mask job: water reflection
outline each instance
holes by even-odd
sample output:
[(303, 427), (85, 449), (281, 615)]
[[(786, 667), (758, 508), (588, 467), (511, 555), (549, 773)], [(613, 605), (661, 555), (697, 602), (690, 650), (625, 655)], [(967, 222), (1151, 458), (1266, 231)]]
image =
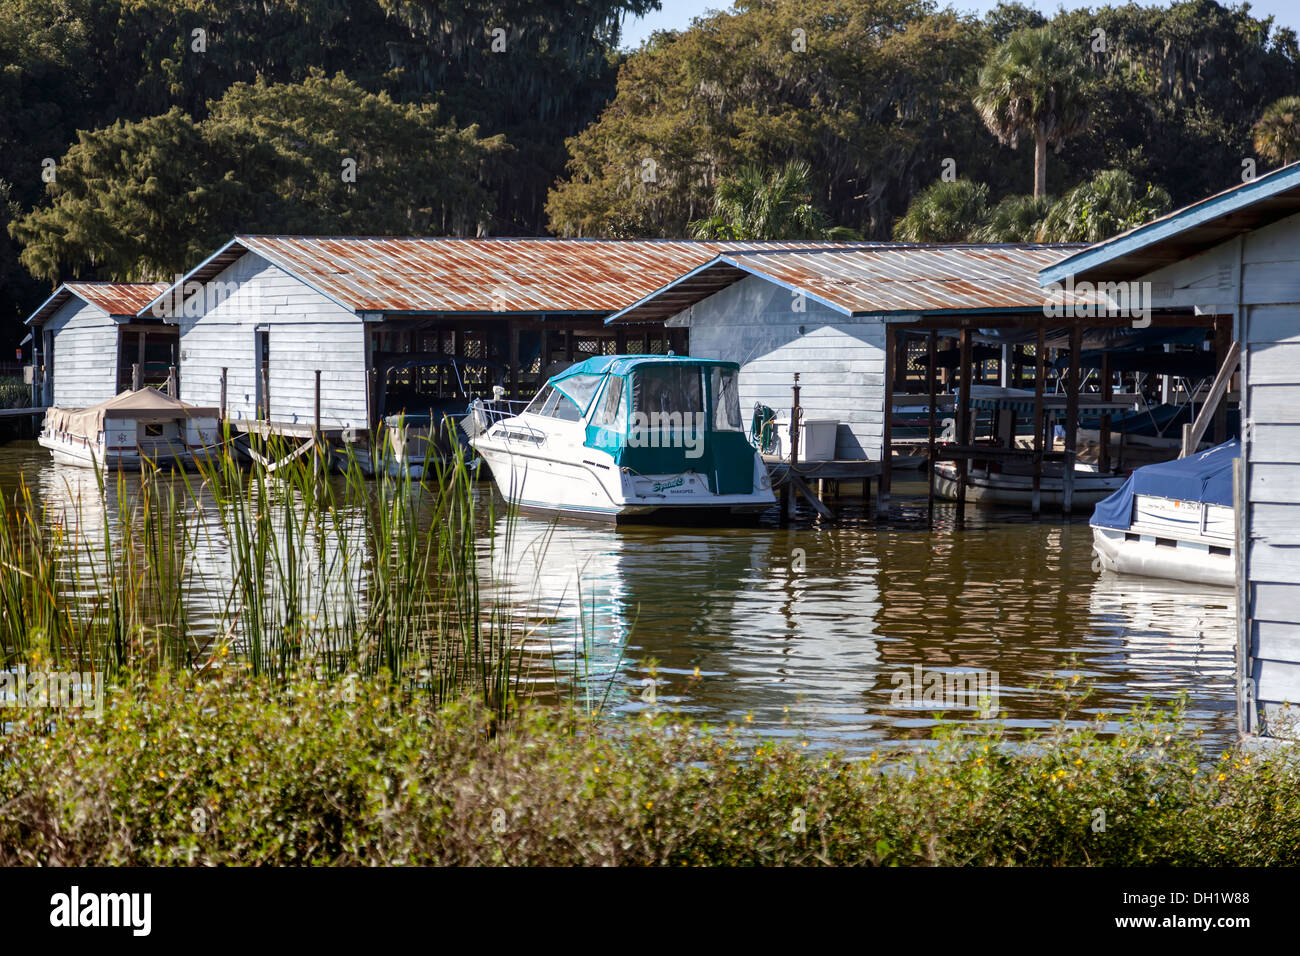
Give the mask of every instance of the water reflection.
[[(935, 721), (930, 713), (893, 704), (894, 675), (914, 669), (997, 672), (1000, 705), (1014, 726), (1043, 727), (1056, 719), (1064, 700), (1054, 683), (1094, 692), (1073, 714), (1125, 712), (1150, 697), (1163, 702), (1188, 693), (1192, 724), (1223, 745), (1234, 734), (1233, 671), (1235, 608), (1233, 592), (1094, 573), (1087, 521), (1036, 523), (1015, 514), (973, 511), (960, 528), (950, 506), (940, 506), (934, 530), (924, 527), (924, 501), (904, 490), (893, 525), (879, 526), (847, 504), (840, 525), (745, 529), (626, 529), (498, 516), (480, 529), (483, 605), (508, 609), (539, 694), (554, 697), (576, 686), (589, 704), (604, 701), (611, 719), (625, 719), (652, 706), (673, 708), (711, 723), (732, 723), (768, 735), (805, 735), (813, 746), (849, 750), (924, 737)], [(364, 616), (374, 560), (366, 537), (368, 515), (356, 511), (335, 515), (335, 524), (302, 540), (311, 572), (297, 585), (309, 589), (324, 620)], [(50, 510), (50, 519), (79, 529), (92, 553), (102, 547), (105, 524), (115, 534), (116, 506), (111, 487), (106, 509), (89, 471), (52, 465), (35, 444), (14, 443), (0, 469), (0, 487), (9, 489), (21, 473)], [(184, 601), (194, 629), (209, 640), (228, 618), (234, 554), (215, 504), (203, 494), (186, 519), (189, 548)]]

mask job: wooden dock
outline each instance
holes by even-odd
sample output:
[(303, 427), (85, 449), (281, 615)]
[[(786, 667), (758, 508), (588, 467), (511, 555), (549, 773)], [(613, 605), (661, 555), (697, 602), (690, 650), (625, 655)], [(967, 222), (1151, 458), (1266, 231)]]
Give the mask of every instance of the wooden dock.
[(5, 419), (29, 417), (39, 417), (44, 415), (46, 407), (27, 407), (29, 408), (7, 409), (0, 409), (0, 419)]
[[(782, 487), (780, 514), (783, 521), (793, 516), (795, 499), (792, 491), (805, 499), (821, 517), (829, 521), (837, 520), (835, 513), (824, 501), (828, 486), (838, 495), (838, 486), (841, 481), (861, 481), (863, 485), (863, 498), (869, 500), (870, 481), (874, 478), (878, 481), (883, 472), (882, 463), (878, 461), (847, 459), (793, 462), (771, 456), (762, 456), (773, 488)], [(818, 490), (814, 491), (809, 482), (818, 481)]]

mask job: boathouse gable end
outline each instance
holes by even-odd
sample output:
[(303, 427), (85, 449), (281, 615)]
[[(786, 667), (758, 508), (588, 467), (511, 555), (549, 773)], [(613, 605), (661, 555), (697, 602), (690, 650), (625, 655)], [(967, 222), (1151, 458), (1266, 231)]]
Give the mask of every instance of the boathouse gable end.
[(793, 374), (799, 372), (804, 420), (833, 419), (840, 423), (836, 438), (836, 458), (879, 460), (882, 453), (886, 327), (880, 317), (853, 317), (757, 275), (749, 275), (673, 316), (666, 325), (690, 327), (690, 350), (694, 357), (737, 362), (741, 367), (739, 383), (741, 405), (746, 422), (756, 402), (773, 408), (781, 418), (789, 415)]
[(115, 397), (117, 380), (118, 323), (101, 309), (73, 296), (42, 324), (37, 332), (44, 339), (39, 344), (49, 359), (50, 345), (53, 341), (53, 361), (49, 362), (52, 393), (44, 396), (50, 404), (65, 408), (85, 408)]
[[(226, 416), (233, 421), (250, 421), (265, 417), (267, 404), (271, 422), (292, 425), (313, 425), (315, 416), (316, 372), (320, 370), (321, 425), (328, 429), (367, 428), (367, 387), (364, 319), (355, 312), (344, 307), (256, 253), (247, 252), (205, 284), (203, 293), (187, 299), (180, 315), (183, 398), (194, 405), (220, 405), (222, 369), (226, 370)], [(263, 397), (262, 364), (268, 369)]]

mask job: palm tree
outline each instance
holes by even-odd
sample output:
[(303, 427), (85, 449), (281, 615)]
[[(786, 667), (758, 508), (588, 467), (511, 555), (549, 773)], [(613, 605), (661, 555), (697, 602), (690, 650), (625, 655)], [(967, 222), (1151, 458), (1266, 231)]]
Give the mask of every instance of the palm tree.
[(1090, 120), (1087, 99), (1087, 69), (1078, 44), (1063, 39), (1049, 26), (1018, 31), (997, 48), (980, 72), (973, 102), (988, 128), (1000, 141), (1015, 148), (1021, 136), (1032, 136), (1035, 150), (1034, 197), (1046, 197), (1047, 147), (1052, 146), (1059, 152), (1065, 141), (1081, 132)]
[(991, 211), (984, 226), (974, 232), (973, 239), (980, 242), (1036, 242), (1040, 229), (1052, 206), (1052, 201), (1047, 197), (1037, 197), (1026, 195), (1005, 196)]
[(959, 242), (969, 240), (986, 221), (988, 214), (988, 186), (963, 179), (952, 181), (938, 181), (917, 194), (911, 202), (905, 215), (895, 223), (894, 234), (895, 239), (912, 242)]
[(1148, 221), (1168, 211), (1172, 204), (1169, 194), (1162, 188), (1149, 184), (1143, 189), (1126, 171), (1115, 169), (1102, 172), (1072, 189), (1050, 209), (1039, 230), (1039, 241), (1060, 242), (1098, 242)]
[(696, 239), (767, 240), (823, 238), (856, 239), (856, 233), (845, 227), (832, 227), (827, 218), (812, 202), (810, 183), (812, 174), (810, 165), (803, 161), (792, 161), (770, 174), (755, 166), (744, 166), (736, 176), (721, 180), (714, 191), (711, 217), (690, 223), (690, 229)]
[(1300, 96), (1287, 96), (1279, 99), (1266, 108), (1253, 128), (1254, 149), (1267, 161), (1277, 165), (1284, 165), (1300, 159)]

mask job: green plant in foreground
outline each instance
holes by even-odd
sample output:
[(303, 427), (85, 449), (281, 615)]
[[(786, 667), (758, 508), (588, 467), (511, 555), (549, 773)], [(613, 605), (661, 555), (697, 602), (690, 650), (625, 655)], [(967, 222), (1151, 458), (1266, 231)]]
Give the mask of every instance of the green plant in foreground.
[(0, 747), (0, 864), (439, 864), (1288, 865), (1300, 862), (1300, 765), (1290, 753), (1230, 753), (1208, 762), (1176, 712), (1139, 711), (1113, 736), (1061, 727), (1027, 742), (995, 730), (978, 736), (946, 729), (932, 745), (913, 751), (886, 751), (852, 763), (785, 744), (744, 745), (730, 730), (714, 731), (665, 716), (600, 726), (566, 709), (527, 707), (505, 726), (474, 696), (437, 709), (425, 699), (408, 702), (382, 677), (360, 681), (353, 694), (343, 683), (299, 678), (283, 682), (227, 671), (207, 680), (169, 671), (114, 693), (101, 721), (18, 712)]
[[(483, 600), (479, 577), (480, 550), (498, 545), (478, 527), (485, 516), (491, 529), (492, 501), (479, 495), (458, 444), (422, 481), (389, 476), (381, 458), (378, 479), (368, 480), (353, 454), (340, 454), (342, 476), (327, 476), (324, 456), (305, 454), (274, 468), (244, 465), (227, 452), (201, 460), (196, 474), (163, 470), (147, 463), (137, 472), (97, 474), (93, 485), (70, 491), (62, 511), (37, 502), (24, 484), (9, 495), (0, 524), (0, 648), (5, 667), (44, 662), (66, 670), (97, 671), (126, 684), (158, 668), (186, 670), (236, 668), (285, 683), (301, 673), (350, 679), (388, 675), (407, 696), (424, 696), (437, 706), (472, 692), (503, 720), (523, 684), (520, 623), (512, 608)], [(264, 458), (283, 460), (292, 450), (273, 442), (262, 448)], [(382, 434), (374, 447), (389, 447)]]

